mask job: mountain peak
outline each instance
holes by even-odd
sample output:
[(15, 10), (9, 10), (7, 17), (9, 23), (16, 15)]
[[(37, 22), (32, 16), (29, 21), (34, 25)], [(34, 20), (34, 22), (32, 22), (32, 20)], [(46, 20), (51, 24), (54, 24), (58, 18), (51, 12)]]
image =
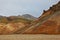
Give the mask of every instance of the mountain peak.
[(21, 16), (23, 17), (31, 20), (35, 20), (37, 18), (29, 14), (25, 14), (23, 15)]

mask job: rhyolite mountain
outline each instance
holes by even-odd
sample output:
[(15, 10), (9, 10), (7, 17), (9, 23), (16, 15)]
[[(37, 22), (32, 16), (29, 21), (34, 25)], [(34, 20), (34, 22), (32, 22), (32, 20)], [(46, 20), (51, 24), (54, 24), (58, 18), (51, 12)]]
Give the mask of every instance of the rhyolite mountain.
[(37, 19), (37, 18), (29, 14), (23, 14), (22, 17), (30, 20), (34, 20)]
[(52, 6), (51, 8), (50, 6), (50, 9), (46, 11), (44, 11), (43, 15), (42, 15), (34, 22), (37, 22), (22, 32), (19, 33), (28, 34), (60, 34), (60, 2), (58, 3), (57, 4)]
[(59, 2), (55, 5), (54, 5), (47, 10), (46, 11), (44, 10), (43, 14), (39, 17), (37, 19), (34, 17), (28, 14), (26, 14), (19, 16), (21, 15), (15, 16), (3, 17), (2, 15), (0, 18), (0, 34), (60, 34), (60, 2)]
[(8, 17), (0, 15), (0, 18), (6, 17), (7, 18), (22, 18), (30, 20), (34, 20), (38, 18), (36, 17), (35, 17), (29, 14), (23, 14), (23, 15), (11, 16)]

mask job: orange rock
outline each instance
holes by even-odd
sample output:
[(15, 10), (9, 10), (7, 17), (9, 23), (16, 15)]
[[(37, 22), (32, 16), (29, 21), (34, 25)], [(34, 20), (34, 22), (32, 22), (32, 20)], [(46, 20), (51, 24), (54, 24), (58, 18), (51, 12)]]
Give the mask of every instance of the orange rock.
[[(50, 9), (46, 11), (45, 10), (42, 16), (38, 18), (38, 20), (36, 24), (31, 26), (30, 28), (26, 29), (26, 31), (23, 32), (25, 34), (60, 34), (60, 30), (59, 30), (60, 29), (60, 2), (59, 3), (53, 6)], [(38, 24), (39, 22), (40, 24)], [(38, 24), (38, 25), (37, 24)], [(35, 26), (36, 25), (36, 26)]]

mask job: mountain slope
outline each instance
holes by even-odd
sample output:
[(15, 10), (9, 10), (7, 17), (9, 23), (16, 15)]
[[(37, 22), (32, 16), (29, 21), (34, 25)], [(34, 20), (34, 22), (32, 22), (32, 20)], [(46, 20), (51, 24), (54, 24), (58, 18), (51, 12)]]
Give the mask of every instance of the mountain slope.
[(19, 16), (11, 16), (7, 17), (3, 16), (0, 16), (0, 35), (3, 34), (14, 34), (12, 33), (18, 30), (27, 26), (30, 24), (31, 24), (32, 20), (30, 20), (23, 18)]
[(29, 14), (25, 14), (23, 15), (22, 16), (22, 17), (30, 20), (35, 20), (37, 18)]
[(38, 20), (36, 24), (31, 26), (31, 27), (27, 29), (23, 32), (22, 33), (35, 34), (41, 34), (39, 33), (44, 34), (60, 34), (60, 29), (59, 31), (60, 25), (60, 1), (58, 4), (54, 5), (48, 10), (40, 17), (39, 16)]

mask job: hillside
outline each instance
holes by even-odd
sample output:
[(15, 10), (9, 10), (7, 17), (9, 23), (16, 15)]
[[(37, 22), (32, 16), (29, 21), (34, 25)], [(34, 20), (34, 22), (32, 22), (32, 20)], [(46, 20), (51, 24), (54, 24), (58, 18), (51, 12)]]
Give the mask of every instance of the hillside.
[(18, 30), (27, 26), (30, 24), (32, 24), (30, 23), (34, 20), (30, 20), (19, 16), (11, 16), (7, 17), (3, 16), (0, 16), (0, 34), (11, 34)]
[(52, 6), (51, 8), (50, 6), (50, 9), (46, 11), (44, 11), (43, 15), (37, 19), (36, 24), (32, 25), (31, 27), (27, 29), (23, 32), (20, 33), (29, 34), (60, 34), (60, 2), (58, 3), (57, 4)]
[[(45, 11), (45, 9), (43, 13), (39, 18), (36, 19), (36, 18), (32, 16), (27, 14), (20, 16), (21, 15), (17, 16), (10, 16), (8, 17), (0, 16), (0, 34), (60, 34), (60, 2), (58, 3), (57, 4), (52, 6), (53, 7), (49, 7), (51, 8)], [(32, 20), (31, 21), (31, 19), (32, 19)]]
[(22, 17), (30, 20), (34, 20), (37, 19), (37, 18), (29, 14), (26, 14), (22, 15)]

